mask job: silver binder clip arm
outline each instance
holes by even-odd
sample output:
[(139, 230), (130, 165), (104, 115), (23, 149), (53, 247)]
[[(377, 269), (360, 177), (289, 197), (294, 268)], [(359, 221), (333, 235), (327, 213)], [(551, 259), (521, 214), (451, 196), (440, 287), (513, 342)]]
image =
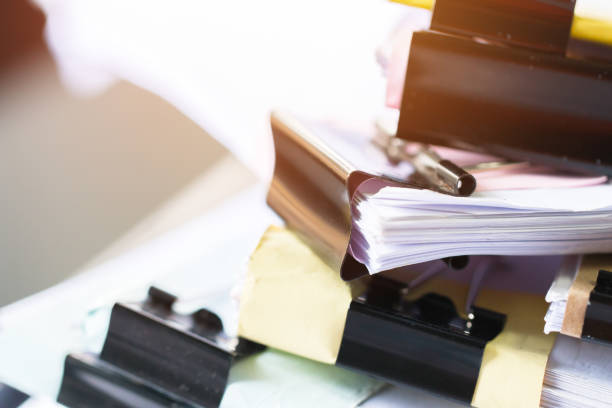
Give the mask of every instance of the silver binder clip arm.
[(478, 264), (474, 270), (470, 283), (465, 305), (465, 312), (469, 317), (472, 313), (472, 307), (475, 300), (480, 290), (482, 283), (487, 272), (491, 266), (492, 262), (490, 259), (484, 259)]
[(409, 149), (406, 141), (396, 137), (394, 132), (389, 124), (381, 120), (376, 122), (378, 132), (373, 140), (374, 144), (381, 148), (385, 153), (391, 162), (398, 163), (402, 161), (406, 161), (412, 164), (416, 172), (425, 178), (427, 182), (440, 191), (451, 195), (460, 196), (469, 196), (476, 190), (476, 179), (470, 173), (448, 160), (443, 159), (426, 145), (414, 143), (410, 143), (417, 149)]

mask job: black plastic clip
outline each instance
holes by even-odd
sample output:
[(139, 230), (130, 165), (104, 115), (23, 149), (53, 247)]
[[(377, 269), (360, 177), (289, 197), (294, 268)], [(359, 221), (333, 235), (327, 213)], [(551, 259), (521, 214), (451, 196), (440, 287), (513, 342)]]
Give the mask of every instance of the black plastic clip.
[(415, 301), (404, 301), (402, 293), (403, 285), (384, 278), (375, 278), (365, 295), (351, 302), (348, 314), (337, 362), (341, 366), (366, 373), (392, 383), (416, 386), (469, 403), (472, 399), (478, 377), (485, 345), (499, 334), (505, 325), (506, 315), (476, 307), (467, 319), (460, 318), (452, 301), (447, 297), (432, 293), (423, 296)]
[(612, 272), (600, 270), (597, 279), (595, 288), (592, 291), (589, 298), (589, 303), (586, 310), (584, 323), (582, 333), (584, 339), (608, 343), (612, 343)]
[(5, 408), (17, 408), (27, 400), (31, 397), (29, 395), (19, 390), (1, 382), (0, 383), (0, 407)]
[[(224, 333), (222, 321), (217, 315), (203, 308), (189, 315), (174, 313), (173, 308), (176, 297), (152, 286), (145, 302), (134, 304), (116, 303), (113, 308), (106, 340), (99, 358), (102, 363), (90, 364), (98, 368), (89, 372), (100, 372), (101, 366), (108, 375), (110, 366), (126, 380), (144, 384), (159, 391), (170, 399), (184, 405), (211, 407), (217, 407), (220, 403), (227, 384), (230, 368), (234, 360), (263, 350), (264, 346), (245, 339), (232, 337)], [(66, 370), (58, 401), (72, 407), (86, 406), (82, 399), (70, 400), (75, 393), (67, 385)], [(76, 364), (69, 355), (66, 361), (67, 368)], [(120, 406), (133, 407), (127, 401)], [(83, 360), (81, 359), (80, 366), (83, 372)]]
[(64, 372), (58, 402), (69, 407), (98, 407), (128, 408), (139, 407), (159, 408), (168, 407), (181, 408), (194, 407), (189, 403), (169, 395), (162, 390), (157, 388), (152, 384), (141, 379), (102, 360), (96, 354), (81, 353), (67, 355), (64, 364)]

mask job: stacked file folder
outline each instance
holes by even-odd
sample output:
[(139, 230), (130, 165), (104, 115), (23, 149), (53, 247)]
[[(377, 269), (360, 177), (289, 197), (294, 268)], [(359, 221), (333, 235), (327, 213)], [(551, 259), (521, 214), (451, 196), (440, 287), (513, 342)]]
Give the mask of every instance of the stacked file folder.
[[(597, 59), (568, 59), (566, 52), (573, 14), (573, 1), (548, 2), (436, 1), (431, 30), (414, 33), (398, 120), (390, 126), (363, 126), (309, 119), (277, 110), (270, 118), (276, 153), (275, 171), (267, 202), (286, 221), (286, 227), (270, 227), (251, 257), (240, 301), (239, 336), (301, 356), (356, 371), (399, 386), (417, 387), (473, 406), (612, 406), (612, 390), (607, 353), (612, 353), (612, 266), (599, 254), (612, 252), (612, 200), (611, 167), (612, 103), (612, 90), (611, 63)], [(454, 19), (453, 10), (472, 9), (474, 19)], [(475, 182), (475, 192), (460, 189), (464, 180)], [(597, 92), (589, 83), (599, 80)], [(492, 24), (480, 24), (489, 15)], [(587, 278), (576, 271), (589, 270)]]

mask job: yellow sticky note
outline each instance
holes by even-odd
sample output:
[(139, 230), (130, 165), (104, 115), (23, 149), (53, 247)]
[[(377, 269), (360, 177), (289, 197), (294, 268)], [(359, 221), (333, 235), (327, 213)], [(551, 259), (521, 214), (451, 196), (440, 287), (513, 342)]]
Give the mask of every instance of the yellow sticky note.
[(547, 361), (555, 340), (556, 335), (544, 335), (543, 330), (544, 318), (548, 306), (543, 295), (538, 295), (492, 291), (484, 291), (478, 296), (477, 305), (507, 314), (507, 320), (503, 332), (486, 345), (477, 384), (472, 403), (475, 407), (539, 407), (542, 386)]
[(330, 364), (335, 363), (341, 341), (348, 309), (353, 296), (351, 286), (342, 280), (338, 271), (331, 268), (291, 231), (277, 227), (270, 227), (264, 234), (248, 265), (248, 273), (241, 298), (239, 324), (239, 335), (269, 346), (314, 360)]

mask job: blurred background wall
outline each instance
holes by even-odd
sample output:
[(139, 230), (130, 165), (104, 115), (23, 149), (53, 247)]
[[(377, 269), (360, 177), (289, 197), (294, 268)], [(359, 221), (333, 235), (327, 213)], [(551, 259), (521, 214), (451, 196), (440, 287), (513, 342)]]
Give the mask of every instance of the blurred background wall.
[(74, 273), (140, 222), (172, 196), (227, 158), (229, 154), (186, 117), (164, 101), (130, 84), (119, 83), (104, 94), (93, 98), (81, 99), (70, 94), (60, 84), (53, 61), (46, 48), (43, 38), (44, 15), (25, 0), (1, 0), (0, 5), (0, 306), (42, 289)]

